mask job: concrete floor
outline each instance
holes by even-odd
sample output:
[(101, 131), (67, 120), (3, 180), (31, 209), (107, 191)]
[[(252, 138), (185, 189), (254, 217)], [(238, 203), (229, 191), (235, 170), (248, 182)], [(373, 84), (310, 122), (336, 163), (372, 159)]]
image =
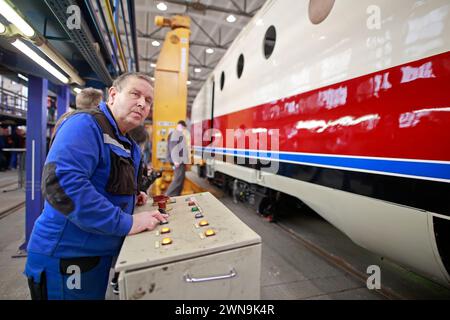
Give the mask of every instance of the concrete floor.
[(249, 208), (241, 204), (235, 204), (229, 196), (220, 200), (245, 223), (262, 237), (262, 263), (261, 286), (261, 298), (270, 300), (285, 299), (353, 299), (376, 300), (385, 298), (375, 291), (368, 290), (365, 285), (349, 274), (337, 268), (326, 261), (321, 257), (313, 253), (294, 237), (264, 220)]
[(25, 276), (21, 274), (24, 270), (25, 258), (12, 258), (12, 256), (16, 254), (19, 247), (24, 241), (25, 209), (23, 208), (16, 212), (8, 215), (0, 220), (0, 299), (16, 299), (21, 300), (30, 298)]

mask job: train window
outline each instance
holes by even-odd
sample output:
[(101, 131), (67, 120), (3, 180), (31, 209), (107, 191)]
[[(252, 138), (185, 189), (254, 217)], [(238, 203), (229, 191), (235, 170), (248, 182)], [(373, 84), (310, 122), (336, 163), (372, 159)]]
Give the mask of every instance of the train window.
[(220, 85), (221, 91), (223, 90), (225, 82), (225, 74), (222, 70), (220, 81)]
[(336, 0), (310, 0), (309, 5), (309, 10), (308, 8), (310, 21), (314, 24), (319, 24), (325, 20), (331, 11), (334, 5), (335, 1)]
[(270, 26), (266, 32), (264, 40), (264, 54), (266, 59), (268, 59), (272, 54), (275, 46), (276, 40), (276, 30), (274, 26)]
[(242, 75), (244, 67), (244, 58), (243, 54), (241, 54), (238, 59), (237, 68), (237, 75), (239, 79)]

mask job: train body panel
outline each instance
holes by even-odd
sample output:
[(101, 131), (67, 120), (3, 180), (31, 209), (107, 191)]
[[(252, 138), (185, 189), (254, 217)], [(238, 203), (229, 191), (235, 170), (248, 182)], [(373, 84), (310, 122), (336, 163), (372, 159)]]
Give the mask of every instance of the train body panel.
[[(335, 1), (329, 15), (319, 24), (311, 23), (308, 13), (310, 1), (283, 1), (267, 2), (232, 45), (195, 99), (192, 110), (193, 145), (198, 156), (214, 150), (215, 160), (207, 160), (211, 168), (242, 180), (296, 196), (362, 246), (399, 262), (444, 283), (449, 284), (450, 259), (449, 246), (442, 243), (435, 229), (440, 229), (450, 221), (450, 205), (446, 199), (450, 193), (450, 39), (450, 3), (444, 0), (424, 1)], [(275, 174), (236, 164), (239, 158), (270, 160), (278, 167)], [(266, 60), (262, 48), (266, 31), (271, 26), (275, 27), (276, 39), (271, 56)], [(249, 135), (240, 144), (226, 132), (230, 128)], [(242, 76), (237, 75), (237, 61), (242, 53), (244, 60)], [(219, 155), (229, 156), (233, 163), (224, 162)], [(263, 134), (268, 141), (263, 147)], [(270, 142), (276, 137), (276, 145)]]

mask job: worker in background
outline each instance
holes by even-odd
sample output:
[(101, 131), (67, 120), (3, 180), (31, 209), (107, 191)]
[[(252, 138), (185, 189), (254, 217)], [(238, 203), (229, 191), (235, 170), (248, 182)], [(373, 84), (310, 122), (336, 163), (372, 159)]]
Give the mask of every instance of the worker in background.
[(153, 229), (168, 217), (156, 211), (144, 211), (133, 215), (135, 204), (145, 198), (139, 191), (137, 180), (141, 156), (139, 146), (129, 138), (128, 132), (143, 123), (149, 112), (153, 101), (153, 90), (150, 77), (145, 73), (125, 73), (116, 79), (110, 89), (107, 103), (101, 102), (99, 108), (76, 113), (67, 117), (58, 129), (44, 166), (42, 181), (42, 189), (45, 201), (42, 213), (36, 221), (27, 247), (28, 255), (24, 273), (27, 277), (32, 299), (104, 299), (113, 257), (118, 255), (125, 236)]
[(103, 94), (101, 90), (92, 88), (92, 87), (82, 89), (77, 95), (76, 98), (76, 110), (69, 108), (73, 110), (68, 111), (61, 116), (56, 123), (52, 134), (50, 138), (49, 144), (46, 149), (49, 150), (51, 141), (52, 141), (57, 130), (61, 124), (67, 117), (80, 110), (86, 110), (99, 108), (98, 107), (103, 98)]
[(3, 148), (7, 148), (9, 147), (8, 142), (8, 129), (5, 127), (0, 127), (0, 172), (8, 170), (9, 163), (8, 152), (2, 150)]
[(103, 94), (101, 90), (95, 89), (91, 87), (82, 89), (77, 95), (76, 98), (76, 108), (77, 110), (81, 110), (97, 108), (102, 100), (103, 98)]
[(173, 179), (166, 193), (167, 196), (177, 196), (181, 195), (185, 178), (186, 164), (190, 164), (190, 150), (189, 152), (190, 143), (189, 134), (186, 129), (186, 125), (185, 121), (181, 120), (177, 123), (176, 129), (170, 133), (168, 137), (167, 160), (173, 167), (174, 172)]

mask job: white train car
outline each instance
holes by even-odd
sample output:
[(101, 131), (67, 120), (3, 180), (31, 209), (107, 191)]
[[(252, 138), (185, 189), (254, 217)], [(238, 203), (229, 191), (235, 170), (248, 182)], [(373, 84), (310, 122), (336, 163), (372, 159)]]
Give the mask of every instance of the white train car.
[[(207, 159), (209, 172), (220, 172), (245, 182), (276, 190), (298, 198), (361, 246), (419, 272), (441, 283), (449, 285), (450, 277), (450, 106), (450, 2), (446, 0), (363, 0), (359, 1), (341, 0), (269, 0), (238, 37), (221, 60), (195, 99), (192, 110), (192, 140), (196, 155)], [(227, 134), (227, 129), (266, 135), (278, 141), (267, 146), (254, 148), (255, 137), (246, 138), (243, 145)], [(244, 159), (272, 160), (278, 170), (266, 171), (257, 165), (245, 165), (237, 161)], [(205, 135), (205, 130), (213, 128), (211, 136)], [(215, 158), (207, 157), (212, 150)], [(257, 136), (256, 142), (262, 142), (262, 138)]]

